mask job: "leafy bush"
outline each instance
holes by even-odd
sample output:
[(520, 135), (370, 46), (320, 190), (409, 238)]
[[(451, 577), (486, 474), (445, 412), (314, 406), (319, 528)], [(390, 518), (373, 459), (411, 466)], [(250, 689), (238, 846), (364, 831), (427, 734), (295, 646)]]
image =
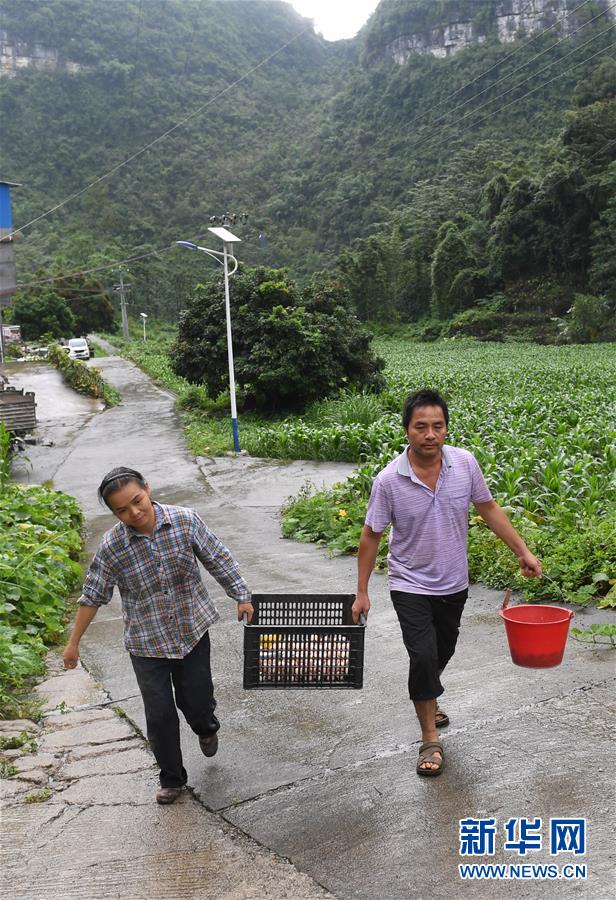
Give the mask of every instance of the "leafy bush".
[[(381, 388), (384, 383), (379, 373), (383, 365), (370, 348), (372, 338), (351, 312), (346, 289), (339, 283), (323, 276), (315, 277), (309, 287), (301, 292), (279, 269), (244, 269), (234, 278), (231, 295), (235, 372), (239, 394), (246, 407), (261, 410), (299, 410), (315, 400), (334, 393), (346, 386)], [(212, 283), (197, 292), (180, 318), (178, 338), (171, 355), (173, 371), (193, 383), (206, 385), (210, 396), (217, 397), (228, 388), (228, 367), (224, 303), (220, 284)]]
[(65, 300), (57, 293), (49, 289), (43, 289), (37, 292), (16, 294), (11, 312), (11, 318), (14, 323), (21, 326), (22, 340), (27, 341), (36, 340), (44, 334), (49, 334), (54, 338), (60, 338), (72, 334), (75, 323), (74, 317)]
[(560, 321), (561, 332), (567, 341), (582, 343), (594, 342), (601, 339), (608, 340), (615, 335), (609, 307), (604, 298), (583, 294), (576, 294), (566, 317)]
[(103, 399), (107, 406), (116, 406), (120, 401), (120, 394), (116, 389), (104, 381), (99, 370), (93, 367), (87, 366), (80, 360), (71, 359), (59, 344), (50, 344), (48, 355), (49, 361), (60, 371), (67, 382), (74, 390), (91, 397)]
[(616, 625), (609, 623), (593, 623), (585, 627), (571, 627), (571, 633), (572, 637), (580, 642), (606, 645), (613, 649), (616, 649)]
[(26, 677), (42, 673), (46, 644), (60, 638), (64, 629), (65, 598), (81, 579), (81, 567), (77, 561), (81, 546), (80, 526), (82, 518), (76, 501), (66, 495), (40, 487), (25, 487), (18, 485), (5, 485), (0, 498), (0, 715), (11, 715), (15, 702), (10, 693), (22, 685)]

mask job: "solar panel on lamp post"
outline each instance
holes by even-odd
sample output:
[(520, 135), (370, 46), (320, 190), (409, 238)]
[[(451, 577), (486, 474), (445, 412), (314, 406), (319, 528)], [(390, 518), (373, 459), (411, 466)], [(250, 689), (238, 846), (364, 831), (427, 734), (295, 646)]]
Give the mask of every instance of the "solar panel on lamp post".
[[(223, 266), (224, 274), (225, 305), (228, 361), (231, 414), (234, 450), (240, 452), (239, 432), (236, 403), (234, 369), (229, 291), (229, 277), (237, 271), (238, 261), (231, 251), (233, 244), (242, 240), (223, 227), (211, 227), (207, 230), (223, 241), (223, 252), (209, 249), (188, 241), (176, 241), (176, 245), (203, 252), (210, 256)], [(228, 263), (230, 258), (235, 265), (233, 269), (229, 272)]]

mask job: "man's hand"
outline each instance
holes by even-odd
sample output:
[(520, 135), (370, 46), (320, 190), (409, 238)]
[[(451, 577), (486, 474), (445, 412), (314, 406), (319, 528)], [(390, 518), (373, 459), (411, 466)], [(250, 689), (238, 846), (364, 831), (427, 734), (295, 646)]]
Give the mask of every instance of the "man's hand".
[(527, 551), (518, 556), (518, 560), (522, 573), (526, 577), (542, 577), (542, 566), (539, 560), (529, 551)]
[(248, 622), (251, 623), (253, 618), (254, 610), (253, 604), (249, 600), (248, 602), (238, 603), (237, 614), (238, 621), (242, 621), (244, 614), (247, 614)]
[(352, 606), (352, 618), (354, 623), (358, 625), (360, 616), (363, 613), (367, 620), (369, 611), (371, 606), (369, 597), (367, 591), (357, 592), (355, 600)]
[(79, 660), (79, 645), (70, 641), (65, 647), (63, 655), (64, 665), (65, 669), (72, 669), (76, 668)]

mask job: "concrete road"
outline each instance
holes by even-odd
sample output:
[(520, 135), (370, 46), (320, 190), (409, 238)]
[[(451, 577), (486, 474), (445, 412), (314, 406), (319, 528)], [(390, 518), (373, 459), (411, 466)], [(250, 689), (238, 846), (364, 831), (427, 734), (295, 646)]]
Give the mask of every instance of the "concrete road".
[[(437, 780), (415, 775), (418, 735), (406, 692), (407, 660), (383, 576), (373, 576), (373, 608), (366, 637), (365, 688), (361, 691), (242, 691), (242, 628), (235, 620), (235, 608), (209, 580), (223, 620), (212, 631), (214, 673), (222, 725), (220, 751), (213, 761), (204, 761), (192, 732), (184, 728), (183, 745), (190, 783), (205, 806), (296, 865), (339, 898), (430, 900), (459, 892), (471, 898), (561, 896), (564, 889), (574, 897), (606, 899), (614, 887), (614, 749), (610, 739), (614, 718), (614, 654), (569, 640), (564, 663), (558, 668), (540, 671), (517, 668), (511, 662), (498, 609), (500, 594), (480, 586), (472, 586), (457, 653), (447, 673), (442, 704), (452, 719), (445, 732), (446, 770)], [(304, 593), (353, 592), (354, 559), (328, 558), (320, 548), (282, 540), (278, 520), (279, 504), (309, 479), (318, 486), (341, 479), (349, 466), (311, 463), (272, 463), (246, 458), (193, 461), (186, 450), (171, 397), (154, 387), (139, 370), (114, 357), (95, 360), (107, 379), (123, 392), (123, 405), (97, 416), (84, 412), (82, 427), (71, 432), (66, 451), (53, 472), (54, 485), (78, 497), (88, 520), (88, 551), (92, 551), (113, 520), (95, 501), (96, 487), (103, 473), (117, 464), (132, 465), (146, 474), (159, 501), (193, 506), (236, 555), (253, 590)], [(118, 599), (100, 612), (82, 643), (85, 664), (141, 728), (145, 727), (139, 699), (121, 699), (137, 693), (131, 666), (122, 646)], [(474, 857), (459, 855), (460, 818), (492, 820), (496, 833), (493, 857), (480, 847)], [(550, 842), (550, 819), (586, 819), (586, 853)], [(462, 880), (457, 866), (465, 862), (513, 865), (499, 880)], [(517, 824), (504, 825), (513, 818), (532, 820), (542, 848), (523, 852), (504, 843), (518, 840)], [(35, 449), (31, 478), (45, 470), (45, 449)], [(577, 621), (607, 621), (608, 612), (579, 611)], [(553, 865), (543, 879), (521, 877), (538, 873), (520, 865)], [(568, 879), (567, 865), (585, 865), (587, 878)]]

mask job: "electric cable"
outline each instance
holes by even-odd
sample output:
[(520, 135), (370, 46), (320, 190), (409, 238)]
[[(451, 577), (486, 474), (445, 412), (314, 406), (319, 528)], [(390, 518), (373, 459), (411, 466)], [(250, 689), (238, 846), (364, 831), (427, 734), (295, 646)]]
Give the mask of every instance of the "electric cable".
[[(16, 285), (17, 290), (49, 284), (59, 281), (63, 281), (78, 277), (84, 277), (91, 274), (118, 268), (124, 265), (167, 252), (175, 247), (175, 242), (145, 253), (127, 257), (92, 268), (76, 271), (71, 273), (52, 276), (44, 279), (40, 279)], [(203, 232), (194, 236), (193, 240), (197, 241), (207, 233)]]
[[(522, 43), (511, 52), (471, 80), (446, 97), (436, 105), (411, 121), (408, 125), (413, 125), (430, 113), (432, 113), (472, 85), (513, 57), (539, 38), (559, 25), (568, 18), (572, 16), (590, 2), (594, 2), (594, 0), (586, 0), (572, 10), (560, 20), (534, 34), (526, 41)], [(584, 27), (589, 23), (585, 23), (580, 27)]]
[[(580, 26), (568, 36), (561, 38), (555, 43), (516, 69), (486, 87), (481, 91), (447, 112), (441, 117), (430, 123), (431, 126), (437, 125), (445, 119), (475, 100), (488, 91), (492, 90), (504, 81), (509, 79), (535, 61), (562, 43), (571, 39), (574, 35), (611, 10), (616, 8), (616, 2), (592, 19)], [(596, 32), (588, 41), (573, 48), (564, 56), (549, 63), (541, 69), (535, 72), (500, 96), (487, 101), (481, 106), (462, 117), (462, 121), (469, 115), (473, 114), (503, 96), (537, 76), (547, 69), (571, 55), (604, 34), (616, 25), (615, 24), (602, 31)]]
[(127, 165), (190, 121), (233, 89), (251, 75), (269, 62), (313, 27), (309, 25), (238, 78), (217, 93), (216, 95), (187, 116), (144, 146), (81, 189), (38, 216), (6, 235), (4, 240), (9, 239), (19, 232), (23, 231), (62, 208), (100, 183), (122, 168)]
[[(616, 48), (616, 42), (615, 42), (589, 56), (552, 78), (499, 108), (498, 114), (535, 93), (539, 91), (583, 65), (602, 53)], [(456, 139), (476, 127), (494, 118), (497, 113), (492, 113), (472, 123), (459, 134)], [(445, 143), (451, 143), (451, 137), (447, 137), (431, 145), (431, 149), (435, 149)], [(423, 143), (427, 143), (427, 141), (421, 141), (412, 148), (416, 149)]]
[[(85, 270), (78, 271), (67, 274), (16, 285), (18, 290), (70, 279), (120, 267), (129, 263), (167, 252), (175, 247), (175, 241), (170, 244), (141, 255), (128, 257), (97, 267)], [(586, 159), (586, 163), (590, 162), (596, 157), (612, 146), (616, 147), (616, 137), (608, 141)], [(552, 186), (566, 180), (568, 173), (552, 182)], [(201, 234), (194, 236), (194, 241), (198, 240), (204, 235)]]
[[(18, 231), (23, 230), (65, 205), (88, 190), (143, 153), (152, 146), (160, 141), (177, 129), (193, 118), (243, 80), (265, 64), (309, 30), (310, 26), (304, 29), (283, 45), (231, 84), (226, 87), (213, 98), (168, 130), (143, 147), (134, 154), (123, 161), (80, 191), (72, 195), (43, 214), (12, 232), (8, 237), (15, 235)], [(120, 266), (124, 263), (143, 259), (153, 255), (165, 252), (175, 245), (171, 245), (140, 255), (128, 257), (123, 260), (118, 261), (102, 266), (73, 273), (68, 275), (52, 277), (48, 279), (32, 281), (26, 284), (18, 285), (19, 289), (71, 278), (82, 276)], [(519, 52), (531, 42), (560, 23), (557, 22), (535, 35), (530, 40), (526, 42), (504, 58), (463, 86), (442, 101), (439, 106), (447, 101), (478, 80), (490, 71)], [(501, 109), (505, 109), (517, 102), (522, 100), (561, 77), (565, 76), (569, 72), (593, 58), (606, 49), (611, 49), (611, 46), (589, 57), (552, 79), (513, 101)], [(524, 84), (538, 73), (537, 73), (515, 86), (503, 94), (481, 106), (479, 109), (505, 96), (509, 93)], [(569, 37), (560, 40), (555, 44), (543, 51), (527, 63), (520, 67), (514, 71), (519, 71), (531, 62), (543, 55)], [(477, 122), (471, 124), (470, 128), (464, 129), (463, 134), (480, 124), (492, 118), (494, 113)], [(591, 0), (587, 0), (569, 13), (563, 18), (566, 18), (572, 15), (587, 4)], [(578, 28), (575, 33), (600, 16), (595, 16), (593, 19)], [(616, 6), (614, 3), (613, 5), (605, 9), (600, 15), (604, 14)], [(471, 116), (480, 110), (475, 110), (462, 118), (466, 118)], [(598, 35), (596, 35), (584, 44), (583, 43), (582, 47), (594, 40)], [(462, 106), (476, 98), (479, 94), (470, 99), (460, 106)], [(567, 56), (581, 48), (577, 47), (572, 50)], [(435, 145), (440, 146), (442, 141)], [(497, 84), (504, 79), (500, 79)], [(495, 85), (490, 86), (492, 89)]]

